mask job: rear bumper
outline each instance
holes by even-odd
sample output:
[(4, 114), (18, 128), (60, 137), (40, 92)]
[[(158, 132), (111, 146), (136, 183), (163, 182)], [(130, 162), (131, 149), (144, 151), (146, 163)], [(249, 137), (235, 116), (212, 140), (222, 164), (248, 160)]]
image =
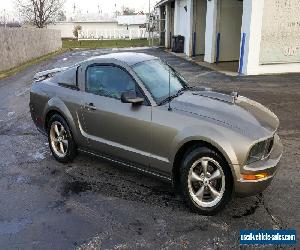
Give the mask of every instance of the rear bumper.
[[(248, 165), (242, 166), (235, 166), (237, 177), (234, 187), (235, 187), (235, 192), (237, 196), (249, 196), (254, 195), (260, 193), (266, 189), (271, 183), (275, 175), (277, 170), (280, 165), (280, 161), (283, 151), (283, 146), (277, 133), (274, 137), (274, 144), (273, 148), (269, 157), (265, 159)], [(267, 175), (265, 178), (257, 180), (245, 180), (242, 175), (254, 175), (263, 173)]]

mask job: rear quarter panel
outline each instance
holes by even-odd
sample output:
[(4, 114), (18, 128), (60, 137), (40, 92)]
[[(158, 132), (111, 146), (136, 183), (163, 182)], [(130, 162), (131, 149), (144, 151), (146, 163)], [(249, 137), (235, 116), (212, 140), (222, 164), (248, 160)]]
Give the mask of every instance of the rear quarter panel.
[(43, 90), (43, 83), (41, 82), (34, 82), (32, 85), (30, 93), (30, 103), (29, 103), (31, 115), (32, 119), (34, 123), (40, 131), (45, 133), (44, 120), (44, 109), (47, 103), (51, 97), (50, 96), (50, 95)]
[[(81, 133), (80, 134), (82, 123), (79, 118), (81, 117), (80, 110), (83, 103), (81, 96), (81, 91), (68, 88), (59, 85), (50, 81), (51, 80), (47, 80), (42, 82), (33, 84), (30, 95), (30, 103), (32, 116), (34, 121), (38, 128), (44, 132), (46, 132), (47, 123), (46, 119), (49, 112), (54, 112), (58, 113), (65, 118), (72, 132), (74, 138), (77, 144), (82, 144), (86, 142)], [(38, 117), (42, 117), (42, 125), (38, 121), (37, 123)]]

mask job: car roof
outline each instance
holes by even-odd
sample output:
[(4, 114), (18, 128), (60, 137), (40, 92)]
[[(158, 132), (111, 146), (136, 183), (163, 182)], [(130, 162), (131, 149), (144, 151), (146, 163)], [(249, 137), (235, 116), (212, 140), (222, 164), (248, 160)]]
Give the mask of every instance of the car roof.
[(144, 53), (126, 52), (121, 52), (117, 53), (112, 53), (99, 56), (88, 59), (88, 61), (92, 60), (103, 59), (114, 59), (120, 61), (129, 65), (130, 66), (131, 66), (138, 63), (151, 60), (158, 59), (158, 58)]

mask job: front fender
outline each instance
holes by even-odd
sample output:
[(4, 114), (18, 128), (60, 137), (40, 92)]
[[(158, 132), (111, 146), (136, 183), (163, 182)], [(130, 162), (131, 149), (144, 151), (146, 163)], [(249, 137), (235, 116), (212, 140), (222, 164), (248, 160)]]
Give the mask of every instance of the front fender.
[[(240, 152), (237, 152), (235, 143), (243, 145), (243, 141), (247, 142), (245, 137), (244, 139), (242, 135), (237, 134), (229, 129), (220, 129), (214, 128), (217, 126), (192, 126), (184, 128), (181, 132), (177, 134), (173, 141), (170, 154), (172, 164), (173, 166), (176, 154), (183, 145), (189, 142), (194, 141), (203, 141), (210, 144), (219, 150), (225, 158), (231, 169), (234, 177), (236, 180), (235, 169), (238, 165), (239, 167), (239, 163), (242, 159)], [(241, 144), (237, 142), (240, 140)], [(242, 150), (247, 151), (245, 146), (245, 150), (241, 149)]]

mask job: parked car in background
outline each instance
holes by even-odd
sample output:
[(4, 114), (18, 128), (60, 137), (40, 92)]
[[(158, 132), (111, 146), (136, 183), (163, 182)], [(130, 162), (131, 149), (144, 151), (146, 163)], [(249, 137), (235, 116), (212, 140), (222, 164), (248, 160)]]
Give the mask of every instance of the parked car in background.
[(38, 129), (47, 135), (52, 155), (60, 162), (68, 162), (73, 160), (78, 151), (98, 156), (115, 163), (157, 176), (172, 182), (175, 189), (180, 192), (191, 209), (205, 215), (215, 214), (229, 201), (233, 193), (242, 196), (254, 195), (263, 191), (272, 181), (282, 154), (282, 145), (277, 134), (279, 123), (278, 119), (270, 110), (258, 103), (235, 93), (223, 93), (204, 88), (190, 87), (181, 75), (165, 63), (155, 57), (140, 53), (115, 53), (92, 58), (79, 63), (73, 67), (50, 70), (36, 74), (30, 95), (30, 107), (32, 118)]

